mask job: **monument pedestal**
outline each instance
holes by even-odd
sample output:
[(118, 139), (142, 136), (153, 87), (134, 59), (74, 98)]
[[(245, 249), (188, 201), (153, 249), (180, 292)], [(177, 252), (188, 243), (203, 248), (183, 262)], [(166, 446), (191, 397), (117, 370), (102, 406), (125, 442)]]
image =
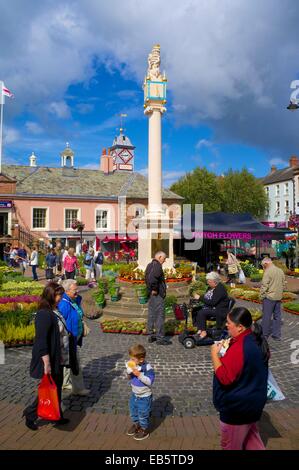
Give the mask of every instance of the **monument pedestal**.
[(138, 268), (144, 270), (145, 270), (147, 265), (154, 257), (158, 251), (164, 251), (167, 257), (165, 263), (163, 264), (163, 268), (169, 269), (173, 268), (174, 261), (173, 256), (173, 237), (172, 220), (163, 214), (158, 217), (148, 214), (148, 215), (138, 220), (139, 229), (138, 230)]

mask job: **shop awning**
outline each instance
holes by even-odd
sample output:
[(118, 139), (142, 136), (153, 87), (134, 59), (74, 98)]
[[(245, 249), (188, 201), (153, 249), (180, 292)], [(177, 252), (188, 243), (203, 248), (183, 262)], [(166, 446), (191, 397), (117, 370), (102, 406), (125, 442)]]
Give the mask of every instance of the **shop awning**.
[[(204, 213), (202, 214), (193, 212), (189, 217), (182, 218), (180, 228), (183, 238), (192, 238), (191, 233), (194, 238), (215, 239), (246, 240), (281, 240), (285, 238), (285, 234), (289, 233), (289, 229), (271, 228), (254, 219), (250, 214), (235, 214), (220, 212)], [(201, 219), (203, 222), (201, 226)]]
[(138, 239), (138, 235), (136, 234), (131, 234), (124, 236), (108, 234), (109, 235), (101, 234), (99, 237), (97, 234), (97, 239), (98, 239), (105, 243), (112, 242), (120, 242), (120, 243), (124, 242), (137, 241)]

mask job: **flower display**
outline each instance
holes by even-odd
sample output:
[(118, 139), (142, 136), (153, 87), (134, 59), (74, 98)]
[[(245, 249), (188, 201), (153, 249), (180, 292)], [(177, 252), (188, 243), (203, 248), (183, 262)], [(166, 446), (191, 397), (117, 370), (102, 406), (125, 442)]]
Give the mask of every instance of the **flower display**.
[(83, 222), (76, 219), (72, 221), (71, 228), (78, 231), (82, 232), (84, 230), (85, 226), (85, 224)]

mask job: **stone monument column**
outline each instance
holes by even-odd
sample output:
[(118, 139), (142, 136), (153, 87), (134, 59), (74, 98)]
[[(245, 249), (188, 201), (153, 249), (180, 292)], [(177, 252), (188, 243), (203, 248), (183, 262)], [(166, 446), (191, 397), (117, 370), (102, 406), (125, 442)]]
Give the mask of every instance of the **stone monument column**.
[(173, 236), (172, 223), (169, 219), (168, 213), (163, 211), (162, 206), (162, 137), (161, 133), (162, 123), (162, 116), (166, 109), (164, 105), (166, 104), (166, 87), (167, 79), (165, 74), (160, 74), (160, 45), (155, 45), (148, 57), (148, 68), (143, 87), (144, 91), (144, 112), (149, 118), (148, 163), (148, 209), (144, 217), (136, 220), (139, 228), (138, 233), (138, 267), (144, 270), (153, 257), (156, 251), (165, 251), (167, 258), (164, 267), (173, 268)]

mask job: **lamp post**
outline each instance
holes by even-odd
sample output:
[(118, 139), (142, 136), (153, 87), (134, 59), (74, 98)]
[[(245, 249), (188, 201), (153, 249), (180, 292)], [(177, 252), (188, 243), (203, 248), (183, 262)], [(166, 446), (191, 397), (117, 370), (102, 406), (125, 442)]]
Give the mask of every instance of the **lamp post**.
[(81, 221), (77, 220), (73, 220), (72, 225), (71, 224), (72, 229), (77, 230), (80, 234), (80, 254), (82, 254), (82, 233), (85, 227), (85, 224)]
[[(297, 233), (296, 242), (296, 252), (295, 250), (296, 263), (297, 267), (299, 267), (298, 260), (298, 255), (299, 247), (298, 243), (299, 227), (299, 216), (296, 215), (296, 200), (295, 179), (293, 176), (293, 190), (294, 198), (293, 202), (294, 206), (294, 212), (293, 216), (290, 217), (290, 221), (294, 224), (295, 229)], [(290, 101), (289, 106), (288, 104), (287, 109), (293, 112), (299, 109), (299, 105), (298, 100), (294, 101)]]

